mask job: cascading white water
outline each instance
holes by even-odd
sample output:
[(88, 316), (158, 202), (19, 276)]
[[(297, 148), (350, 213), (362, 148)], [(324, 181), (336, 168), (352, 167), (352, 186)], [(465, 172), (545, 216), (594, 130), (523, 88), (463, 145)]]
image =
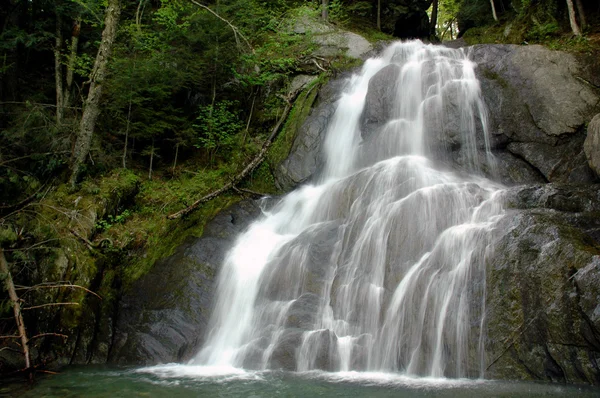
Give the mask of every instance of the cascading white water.
[[(351, 78), (329, 126), (324, 146), (326, 163), (318, 183), (302, 187), (287, 195), (242, 235), (226, 257), (219, 278), (216, 302), (207, 342), (192, 363), (260, 369), (397, 371), (412, 375), (464, 377), (482, 377), (482, 346), (485, 303), (485, 260), (492, 243), (491, 231), (502, 212), (498, 185), (475, 174), (461, 175), (441, 169), (428, 159), (449, 141), (442, 137), (450, 123), (460, 134), (450, 140), (467, 171), (475, 172), (482, 157), (489, 156), (485, 112), (472, 64), (462, 51), (412, 41), (391, 45), (380, 58), (367, 60), (361, 72)], [(389, 121), (363, 141), (360, 124), (370, 79), (392, 64), (398, 78), (389, 82), (397, 92)]]

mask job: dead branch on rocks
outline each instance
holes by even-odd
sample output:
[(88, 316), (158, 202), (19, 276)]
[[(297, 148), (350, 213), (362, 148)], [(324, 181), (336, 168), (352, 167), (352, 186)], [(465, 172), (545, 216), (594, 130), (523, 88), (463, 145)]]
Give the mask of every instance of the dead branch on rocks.
[(199, 205), (219, 196), (233, 188), (254, 170), (257, 166), (261, 164), (265, 157), (269, 148), (274, 140), (277, 136), (282, 126), (290, 112), (293, 105), (293, 101), (299, 92), (297, 91), (285, 97), (286, 105), (280, 118), (272, 130), (271, 134), (264, 143), (260, 151), (246, 167), (239, 173), (231, 179), (231, 181), (222, 187), (204, 196), (193, 203), (189, 206), (177, 212), (171, 214), (166, 217), (169, 219), (176, 219), (188, 214), (196, 209)]

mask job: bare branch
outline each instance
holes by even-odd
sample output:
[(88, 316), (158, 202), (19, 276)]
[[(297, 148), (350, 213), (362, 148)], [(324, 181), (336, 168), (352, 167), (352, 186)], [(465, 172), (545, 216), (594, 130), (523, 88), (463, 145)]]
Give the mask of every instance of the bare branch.
[(233, 188), (234, 190), (240, 193), (244, 193), (252, 195), (259, 197), (263, 197), (268, 196), (270, 195), (264, 193), (258, 192), (251, 190), (242, 188), (234, 187)]
[(3, 166), (9, 163), (10, 163), (24, 159), (30, 158), (34, 156), (44, 156), (58, 154), (67, 154), (71, 152), (69, 151), (60, 151), (56, 152), (36, 153), (28, 155), (15, 158), (4, 161), (0, 163), (0, 166)]
[(67, 335), (55, 333), (42, 333), (31, 337), (29, 340), (31, 343), (31, 340), (38, 338), (50, 336), (59, 337), (66, 339), (70, 336)]
[(9, 335), (5, 336), (0, 336), (0, 339), (20, 339), (21, 337), (21, 335)]
[(80, 289), (85, 291), (97, 297), (102, 300), (101, 296), (94, 292), (82, 286), (68, 283), (66, 284), (57, 284), (55, 285), (45, 284), (30, 286), (20, 286), (16, 287), (16, 290), (26, 290), (26, 293), (32, 290), (42, 289), (55, 288), (71, 288)]
[(222, 17), (214, 11), (207, 6), (200, 3), (194, 0), (189, 0), (194, 4), (208, 11), (216, 17), (227, 24), (232, 30), (234, 34), (236, 41), (239, 45), (238, 35), (242, 38), (253, 54), (254, 50), (253, 48), (245, 37), (239, 30), (239, 29), (230, 22)]
[(56, 306), (76, 305), (80, 305), (79, 303), (73, 302), (65, 302), (61, 303), (48, 303), (35, 306), (28, 307), (22, 308), (23, 311), (47, 307)]
[(235, 187), (235, 185), (243, 179), (255, 169), (264, 159), (269, 148), (287, 117), (292, 107), (291, 101), (298, 93), (292, 93), (285, 99), (287, 103), (280, 118), (274, 127), (268, 139), (263, 144), (263, 146), (258, 154), (254, 158), (240, 173), (233, 177), (229, 183), (197, 200), (189, 206), (166, 217), (169, 219), (177, 219), (195, 210), (199, 205), (208, 201)]
[[(58, 106), (54, 104), (49, 104), (33, 102), (29, 102), (9, 101), (2, 101), (1, 103), (0, 101), (0, 105), (10, 104), (19, 105), (32, 105), (44, 107), (56, 108)], [(72, 107), (64, 106), (63, 108), (79, 110), (82, 108), (78, 107)]]

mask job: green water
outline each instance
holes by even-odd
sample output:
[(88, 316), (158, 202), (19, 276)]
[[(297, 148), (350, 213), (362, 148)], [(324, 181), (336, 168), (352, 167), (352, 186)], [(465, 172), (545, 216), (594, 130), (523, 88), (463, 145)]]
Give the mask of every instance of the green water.
[(96, 367), (83, 367), (71, 368), (58, 375), (40, 377), (32, 387), (6, 385), (0, 386), (0, 396), (45, 397), (244, 397), (252, 398), (263, 397), (544, 397), (600, 397), (600, 389), (584, 386), (570, 386), (541, 383), (459, 380), (419, 379), (387, 374), (343, 373), (331, 373), (313, 372), (301, 374), (282, 372), (237, 372), (233, 374), (207, 374), (198, 368), (175, 365), (140, 369), (112, 369)]

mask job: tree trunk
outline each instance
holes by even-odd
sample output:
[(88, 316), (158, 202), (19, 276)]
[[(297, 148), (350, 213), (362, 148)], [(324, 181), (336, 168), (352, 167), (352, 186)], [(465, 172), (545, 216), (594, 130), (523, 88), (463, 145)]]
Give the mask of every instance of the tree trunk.
[(154, 158), (154, 149), (155, 151), (154, 144), (154, 137), (152, 140), (152, 145), (151, 147), (150, 158), (149, 168), (148, 179), (152, 181), (153, 162)]
[(179, 143), (177, 143), (175, 147), (175, 153), (174, 160), (172, 168), (172, 175), (174, 176), (178, 158)]
[(490, 0), (490, 3), (494, 20), (497, 22), (498, 20), (497, 14), (494, 2), (494, 0)]
[(326, 21), (328, 20), (328, 10), (329, 0), (322, 0), (322, 19)]
[(102, 93), (102, 87), (106, 74), (108, 62), (116, 36), (118, 22), (120, 15), (120, 0), (109, 0), (105, 18), (105, 26), (102, 34), (101, 41), (90, 77), (90, 86), (87, 98), (84, 104), (84, 108), (79, 130), (76, 141), (73, 155), (72, 172), (70, 179), (70, 185), (74, 187), (82, 165), (89, 152), (97, 119), (100, 113), (99, 104)]
[(69, 107), (71, 104), (71, 96), (74, 70), (76, 58), (78, 47), (79, 36), (81, 27), (81, 19), (79, 18), (73, 22), (73, 26), (71, 39), (71, 43), (69, 57), (67, 66), (66, 83), (66, 87), (64, 93), (64, 103), (65, 107)]
[[(30, 357), (27, 334), (21, 311), (20, 301), (15, 289), (11, 274), (2, 248), (0, 248), (0, 273), (6, 275), (4, 281), (5, 287), (9, 295), (9, 298), (13, 306), (14, 318), (16, 322), (21, 342), (21, 348), (23, 353), (25, 365), (25, 369), (30, 369), (31, 367)], [(32, 374), (30, 371), (29, 374), (31, 380)]]
[(286, 107), (284, 108), (283, 112), (271, 133), (264, 143), (260, 151), (252, 160), (240, 173), (233, 177), (229, 183), (197, 200), (186, 208), (171, 214), (166, 217), (169, 219), (176, 219), (188, 214), (200, 206), (200, 204), (204, 203), (214, 198), (231, 189), (235, 188), (236, 184), (242, 180), (253, 171), (256, 167), (262, 163), (272, 142), (276, 139), (281, 127), (287, 118), (292, 108), (294, 100), (298, 94), (298, 91), (288, 94)]
[(585, 15), (584, 9), (581, 0), (575, 0), (575, 4), (577, 8), (578, 11), (580, 24), (582, 29), (585, 29), (586, 25), (587, 25)]
[(570, 23), (573, 33), (577, 36), (581, 36), (581, 32), (576, 20), (573, 2), (572, 0), (565, 0), (567, 1), (568, 11)]
[(65, 107), (63, 84), (63, 78), (61, 58), (61, 51), (63, 38), (61, 29), (62, 19), (58, 10), (57, 9), (56, 20), (56, 30), (54, 54), (55, 66), (55, 79), (56, 101), (56, 122), (59, 127), (62, 123), (64, 115), (64, 105)]
[(430, 25), (430, 35), (432, 36), (436, 36), (437, 17), (438, 11), (438, 0), (433, 0), (432, 7), (432, 11)]
[(381, 30), (381, 0), (378, 0), (377, 3), (377, 28), (380, 32)]

